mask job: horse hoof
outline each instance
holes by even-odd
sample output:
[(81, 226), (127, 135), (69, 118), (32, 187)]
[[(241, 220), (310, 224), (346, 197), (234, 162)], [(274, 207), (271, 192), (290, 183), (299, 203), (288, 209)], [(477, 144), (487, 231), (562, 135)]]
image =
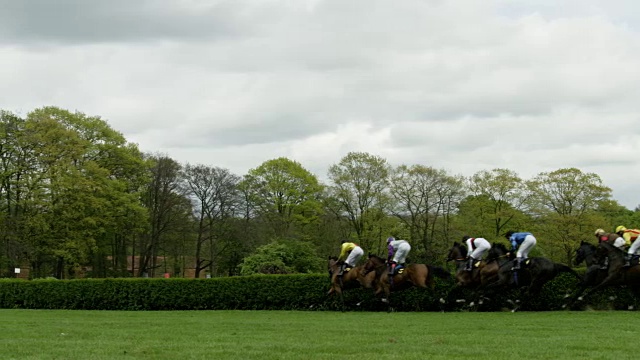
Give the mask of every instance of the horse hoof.
[(442, 298), (440, 298), (439, 301), (441, 304), (445, 304), (447, 302)]
[(484, 304), (483, 303), (483, 300), (479, 300), (478, 303), (480, 305)]
[(633, 310), (634, 308), (633, 304), (632, 306), (631, 304), (629, 307), (628, 305), (628, 310)]
[(363, 301), (359, 302), (355, 305), (357, 306), (361, 306), (362, 302)]
[(471, 307), (472, 307), (476, 304), (473, 302), (472, 302), (468, 305)]

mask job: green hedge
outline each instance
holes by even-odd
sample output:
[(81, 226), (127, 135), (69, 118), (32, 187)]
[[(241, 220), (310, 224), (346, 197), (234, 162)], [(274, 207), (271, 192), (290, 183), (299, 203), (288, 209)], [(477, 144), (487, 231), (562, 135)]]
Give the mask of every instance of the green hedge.
[[(263, 275), (256, 276), (203, 279), (98, 279), (68, 280), (0, 280), (0, 308), (53, 309), (134, 310), (226, 310), (230, 309), (251, 310), (342, 310), (340, 298), (325, 296), (329, 287), (327, 275)], [(391, 299), (393, 309), (399, 311), (455, 311), (468, 309), (468, 303), (459, 303), (454, 300), (467, 297), (471, 301), (471, 292), (464, 290), (451, 291), (452, 282), (438, 281), (434, 290), (414, 288), (393, 293)], [(563, 274), (544, 286), (541, 295), (531, 300), (526, 309), (538, 311), (559, 310), (566, 301), (564, 295), (569, 292), (573, 293), (577, 287), (576, 278)], [(636, 300), (630, 293), (617, 288), (604, 291), (588, 299), (588, 305), (596, 309), (625, 309)], [(371, 290), (355, 289), (344, 292), (344, 299), (347, 311), (385, 311), (388, 307), (374, 297)], [(490, 296), (491, 300), (474, 310), (485, 311), (496, 311), (511, 307), (508, 301), (522, 296), (517, 290)], [(448, 299), (445, 303), (440, 302), (441, 298)], [(575, 308), (584, 308), (583, 303)], [(615, 300), (610, 300), (610, 296), (616, 296)]]

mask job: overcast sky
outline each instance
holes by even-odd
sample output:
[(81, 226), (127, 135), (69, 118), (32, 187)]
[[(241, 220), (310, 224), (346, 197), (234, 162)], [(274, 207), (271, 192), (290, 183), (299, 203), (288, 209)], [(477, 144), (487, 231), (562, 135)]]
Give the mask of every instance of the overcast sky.
[(421, 164), (445, 169), (452, 174), (471, 175), (480, 170), (508, 167), (527, 180), (541, 172), (573, 167), (599, 174), (618, 202), (632, 209), (640, 203), (640, 7), (639, 1), (547, 0), (401, 0), (334, 0), (170, 1), (0, 0), (0, 108), (24, 115), (35, 108), (50, 105), (100, 116), (144, 151), (164, 153), (180, 162), (225, 167), (239, 175), (267, 160), (283, 156), (300, 162), (306, 168), (325, 180), (327, 168), (351, 151), (364, 151), (386, 158), (392, 165)]

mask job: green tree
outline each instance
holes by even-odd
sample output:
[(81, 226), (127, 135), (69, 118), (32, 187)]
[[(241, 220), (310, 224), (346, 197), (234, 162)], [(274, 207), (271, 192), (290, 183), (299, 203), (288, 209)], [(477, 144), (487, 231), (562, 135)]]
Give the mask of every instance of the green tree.
[(259, 274), (257, 273), (268, 274), (312, 273), (321, 271), (323, 260), (316, 255), (316, 251), (313, 244), (303, 241), (281, 240), (277, 240), (260, 247), (251, 255), (245, 258), (241, 266), (241, 274), (246, 275)]
[(468, 206), (473, 207), (474, 215), (479, 216), (475, 219), (482, 224), (481, 228), (489, 228), (492, 230), (484, 236), (490, 236), (501, 237), (506, 231), (509, 226), (513, 226), (514, 220), (518, 218), (522, 213), (529, 195), (524, 181), (513, 171), (506, 169), (494, 169), (490, 171), (486, 170), (480, 171), (469, 178), (467, 185), (469, 190), (473, 197), (469, 198), (467, 202)]
[(263, 163), (256, 168), (250, 170), (242, 182), (241, 186), (247, 197), (247, 202), (252, 208), (252, 213), (259, 217), (267, 223), (271, 237), (279, 238), (292, 237), (298, 237), (307, 235), (306, 228), (317, 221), (322, 211), (321, 198), (323, 188), (316, 177), (297, 162), (284, 158), (277, 158)]
[(393, 199), (392, 213), (409, 229), (410, 239), (416, 251), (429, 252), (431, 257), (436, 257), (445, 249), (440, 245), (440, 251), (434, 251), (433, 246), (439, 243), (448, 243), (448, 236), (450, 229), (450, 220), (464, 194), (464, 190), (462, 178), (448, 175), (446, 171), (420, 165), (407, 166), (401, 165), (395, 169), (390, 181), (390, 193)]
[(602, 217), (597, 215), (597, 210), (601, 203), (610, 199), (611, 189), (603, 185), (601, 178), (596, 173), (584, 173), (576, 168), (567, 168), (549, 172), (543, 172), (526, 183), (531, 194), (530, 200), (531, 212), (537, 220), (545, 238), (538, 240), (542, 244), (547, 244), (552, 248), (556, 248), (564, 254), (566, 263), (570, 264), (575, 250), (586, 233), (590, 233), (596, 229), (602, 221)]
[(388, 196), (385, 192), (387, 188), (390, 168), (385, 159), (364, 152), (351, 152), (329, 168), (328, 176), (332, 184), (329, 193), (335, 201), (333, 210), (337, 215), (346, 217), (351, 225), (359, 242), (366, 249), (372, 249), (375, 243), (380, 247), (381, 238), (379, 232), (372, 234), (367, 232), (371, 223), (378, 223), (388, 207)]

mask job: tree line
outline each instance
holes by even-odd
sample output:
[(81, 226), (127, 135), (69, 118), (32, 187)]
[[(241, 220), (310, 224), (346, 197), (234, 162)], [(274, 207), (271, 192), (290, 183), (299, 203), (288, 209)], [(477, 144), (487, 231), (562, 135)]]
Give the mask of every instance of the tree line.
[[(413, 248), (409, 259), (414, 262), (441, 263), (452, 242), (465, 234), (500, 242), (507, 230), (531, 231), (538, 237), (537, 254), (569, 264), (580, 241), (592, 239), (595, 228), (613, 229), (616, 225), (635, 226), (640, 218), (638, 209), (630, 210), (619, 204), (597, 174), (584, 172), (576, 168), (564, 168), (525, 179), (510, 169), (492, 169), (465, 176), (421, 164), (394, 166), (378, 155), (353, 151), (328, 168), (326, 184), (299, 163), (287, 158), (271, 159), (241, 175), (215, 165), (181, 163), (162, 153), (145, 153), (99, 117), (46, 106), (23, 116), (0, 110), (0, 277), (14, 277), (14, 267), (29, 266), (31, 277), (73, 278), (80, 275), (98, 277), (155, 276), (167, 272), (184, 277), (186, 269), (192, 269), (194, 277), (243, 275), (255, 273), (288, 273), (325, 271), (326, 257), (337, 253), (341, 239), (357, 241), (366, 251), (382, 255), (389, 235), (409, 240)], [(131, 263), (138, 264), (132, 272)]]

